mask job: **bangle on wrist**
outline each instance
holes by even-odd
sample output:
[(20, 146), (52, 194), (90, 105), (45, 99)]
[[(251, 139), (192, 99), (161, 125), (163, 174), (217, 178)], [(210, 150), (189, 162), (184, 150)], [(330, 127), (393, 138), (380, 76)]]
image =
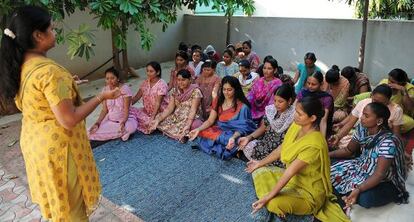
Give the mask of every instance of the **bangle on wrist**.
[(102, 98), (99, 94), (97, 95), (96, 96), (96, 97), (100, 104), (103, 100)]

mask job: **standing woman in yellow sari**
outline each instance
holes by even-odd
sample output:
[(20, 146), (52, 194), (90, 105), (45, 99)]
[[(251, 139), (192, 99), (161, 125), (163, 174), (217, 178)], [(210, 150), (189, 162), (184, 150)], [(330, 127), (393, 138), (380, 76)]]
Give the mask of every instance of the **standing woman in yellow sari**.
[(83, 105), (77, 86), (70, 73), (64, 68), (46, 57), (46, 53), (55, 46), (55, 35), (51, 22), (51, 18), (47, 11), (41, 8), (32, 6), (26, 6), (18, 9), (12, 16), (3, 36), (0, 51), (0, 91), (2, 99), (15, 99), (17, 107), (22, 111), (23, 116), (20, 142), (25, 164), (32, 200), (39, 205), (43, 217), (52, 221), (88, 221), (88, 216), (96, 207), (100, 198), (101, 186), (92, 151), (87, 136), (84, 119), (104, 100), (117, 98), (121, 94), (118, 88), (101, 93)]
[[(267, 210), (281, 217), (285, 217), (286, 214), (305, 215), (313, 214), (318, 219), (322, 221), (350, 221), (346, 216), (338, 204), (334, 204), (335, 198), (330, 180), (330, 163), (328, 155), (328, 148), (324, 137), (318, 128), (321, 120), (324, 115), (324, 110), (320, 101), (311, 97), (305, 97), (296, 104), (294, 122), (288, 130), (283, 143), (268, 156), (260, 161), (253, 161), (248, 162), (246, 171), (252, 174), (256, 193), (259, 200), (252, 204), (253, 213), (265, 206)], [(275, 166), (265, 166), (279, 159), (286, 165), (286, 169), (282, 169)]]

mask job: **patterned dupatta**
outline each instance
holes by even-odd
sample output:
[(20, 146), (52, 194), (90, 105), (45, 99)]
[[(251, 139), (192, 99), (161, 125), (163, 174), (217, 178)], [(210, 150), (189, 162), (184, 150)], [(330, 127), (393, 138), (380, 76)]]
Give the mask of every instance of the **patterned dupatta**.
[(191, 98), (191, 97), (193, 90), (199, 88), (197, 84), (191, 84), (186, 90), (182, 92), (177, 88), (175, 88), (175, 92), (173, 94), (174, 96), (180, 103), (186, 101)]
[(295, 109), (294, 105), (290, 105), (286, 110), (278, 115), (278, 111), (276, 109), (274, 105), (268, 105), (265, 109), (265, 114), (270, 124), (270, 127), (277, 133), (282, 133), (286, 131), (289, 128), (293, 121)]

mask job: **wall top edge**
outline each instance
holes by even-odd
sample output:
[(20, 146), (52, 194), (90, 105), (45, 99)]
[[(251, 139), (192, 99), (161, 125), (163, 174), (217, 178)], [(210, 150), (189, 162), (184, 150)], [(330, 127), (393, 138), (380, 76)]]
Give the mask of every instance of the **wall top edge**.
[[(265, 19), (272, 19), (279, 18), (277, 19), (296, 20), (300, 20), (304, 19), (313, 20), (326, 21), (330, 20), (341, 21), (362, 21), (362, 19), (356, 19), (332, 18), (312, 18), (292, 17), (284, 17), (264, 16), (256, 16), (258, 15), (250, 16), (236, 15), (232, 17), (240, 18), (244, 18)], [(371, 23), (383, 22), (402, 23), (414, 23), (414, 20), (401, 20), (381, 19), (369, 19), (368, 22)], [(185, 17), (200, 17), (198, 18), (207, 17), (205, 18), (214, 17), (218, 17), (222, 18), (225, 16), (221, 15), (202, 15), (188, 14), (184, 14)]]

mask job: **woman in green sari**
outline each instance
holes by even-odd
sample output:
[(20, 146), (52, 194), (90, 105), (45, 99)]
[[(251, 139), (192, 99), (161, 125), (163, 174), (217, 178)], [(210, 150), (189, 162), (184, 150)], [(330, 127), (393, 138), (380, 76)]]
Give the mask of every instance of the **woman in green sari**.
[[(328, 147), (325, 139), (318, 128), (321, 119), (324, 115), (324, 110), (321, 103), (318, 99), (311, 97), (305, 97), (297, 104), (295, 113), (294, 122), (288, 130), (283, 143), (266, 158), (260, 161), (250, 161), (247, 165), (246, 171), (252, 174), (257, 196), (260, 199), (252, 204), (253, 212), (257, 212), (260, 209), (265, 206), (267, 210), (281, 217), (285, 217), (286, 214), (305, 215), (312, 214), (321, 221), (351, 221), (346, 216), (338, 204), (335, 203), (335, 198), (330, 180), (330, 161), (328, 155)], [(279, 159), (286, 165), (286, 169), (279, 168), (275, 166), (265, 166)]]

